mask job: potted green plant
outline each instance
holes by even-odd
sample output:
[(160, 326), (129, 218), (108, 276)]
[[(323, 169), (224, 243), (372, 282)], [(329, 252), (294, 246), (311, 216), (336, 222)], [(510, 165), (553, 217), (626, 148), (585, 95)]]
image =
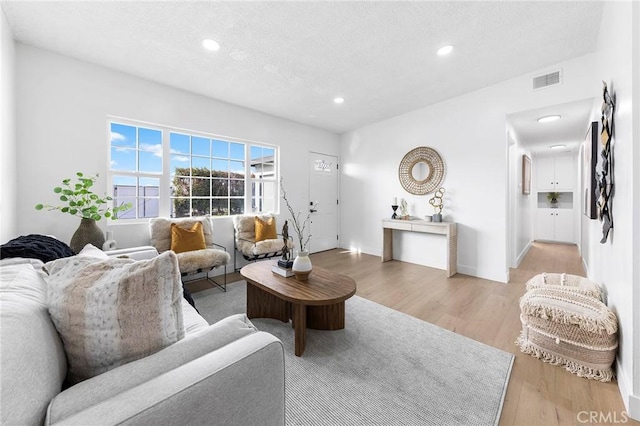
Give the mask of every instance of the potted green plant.
[(73, 235), (70, 244), (71, 249), (77, 253), (89, 242), (100, 249), (106, 240), (102, 231), (95, 223), (103, 218), (117, 219), (117, 213), (132, 208), (132, 203), (123, 203), (118, 206), (111, 206), (112, 197), (107, 195), (101, 197), (91, 190), (99, 175), (87, 176), (80, 172), (76, 172), (77, 182), (72, 182), (70, 178), (62, 180), (62, 185), (54, 188), (53, 192), (57, 194), (63, 205), (36, 204), (36, 210), (58, 210), (81, 218), (80, 225)]
[(558, 192), (549, 192), (547, 195), (547, 200), (549, 201), (551, 209), (552, 208), (557, 208), (558, 206), (558, 201), (560, 197), (560, 193)]

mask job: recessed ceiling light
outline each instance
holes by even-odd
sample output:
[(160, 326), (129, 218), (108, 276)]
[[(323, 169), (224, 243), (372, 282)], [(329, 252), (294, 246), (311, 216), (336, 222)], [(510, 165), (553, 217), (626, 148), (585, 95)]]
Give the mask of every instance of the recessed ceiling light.
[(447, 55), (452, 52), (453, 48), (453, 46), (451, 45), (447, 45), (438, 49), (437, 53), (439, 56), (443, 56)]
[(206, 49), (212, 51), (218, 51), (220, 48), (220, 44), (214, 40), (212, 39), (203, 39), (202, 42), (202, 46)]
[(558, 144), (550, 146), (550, 149), (554, 149), (554, 150), (566, 148), (566, 145), (564, 144)]
[(337, 97), (335, 98), (334, 99), (334, 103), (339, 104), (344, 103), (345, 99), (341, 97)]
[(550, 115), (548, 116), (544, 116), (537, 119), (537, 121), (541, 123), (555, 121), (561, 118), (561, 116), (559, 115)]

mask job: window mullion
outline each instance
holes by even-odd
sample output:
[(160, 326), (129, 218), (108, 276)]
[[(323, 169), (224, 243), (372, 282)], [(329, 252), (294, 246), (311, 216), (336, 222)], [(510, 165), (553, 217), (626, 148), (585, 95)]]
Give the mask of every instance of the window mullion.
[(253, 184), (251, 174), (251, 157), (250, 153), (251, 145), (246, 143), (244, 146), (245, 150), (244, 154), (245, 164), (245, 188), (244, 205), (244, 209), (245, 213), (252, 211), (252, 194), (251, 190)]
[(159, 216), (164, 217), (169, 217), (171, 209), (171, 179), (170, 158), (171, 154), (170, 149), (170, 131), (167, 129), (162, 129), (162, 174), (160, 178), (159, 199)]

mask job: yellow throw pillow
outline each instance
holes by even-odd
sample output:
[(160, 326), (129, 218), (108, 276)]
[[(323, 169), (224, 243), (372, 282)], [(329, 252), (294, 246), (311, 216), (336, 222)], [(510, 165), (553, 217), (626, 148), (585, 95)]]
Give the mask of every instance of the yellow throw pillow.
[(274, 217), (270, 217), (266, 222), (257, 216), (254, 218), (255, 226), (255, 242), (263, 241), (269, 239), (277, 239), (276, 225)]
[(171, 224), (171, 250), (177, 253), (192, 251), (196, 250), (205, 249), (206, 245), (203, 232), (202, 223), (197, 222), (189, 229), (185, 229), (174, 223)]

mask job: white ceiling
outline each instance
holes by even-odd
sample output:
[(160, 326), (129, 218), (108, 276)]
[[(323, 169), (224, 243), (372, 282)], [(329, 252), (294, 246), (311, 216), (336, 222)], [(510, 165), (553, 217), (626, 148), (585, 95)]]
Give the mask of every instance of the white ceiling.
[[(295, 121), (340, 133), (410, 111), (572, 58), (595, 51), (603, 2), (581, 1), (499, 1), (329, 2), (248, 2), (132, 1), (32, 2), (3, 0), (1, 4), (15, 38), (19, 42), (49, 50), (179, 88)], [(216, 53), (204, 51), (200, 43), (203, 38), (214, 38), (222, 48)], [(436, 50), (444, 44), (454, 44), (455, 51), (447, 57), (436, 56)], [(347, 99), (340, 106), (332, 102), (337, 95)]]
[[(586, 135), (588, 128), (589, 119), (594, 103), (594, 98), (588, 98), (583, 100), (516, 113), (508, 116), (508, 120), (514, 128), (518, 138), (518, 142), (528, 147), (533, 154), (547, 154), (561, 152), (575, 152)], [(551, 115), (561, 115), (560, 119), (556, 121), (539, 123), (538, 118)], [(566, 145), (565, 149), (551, 150), (551, 145)]]

